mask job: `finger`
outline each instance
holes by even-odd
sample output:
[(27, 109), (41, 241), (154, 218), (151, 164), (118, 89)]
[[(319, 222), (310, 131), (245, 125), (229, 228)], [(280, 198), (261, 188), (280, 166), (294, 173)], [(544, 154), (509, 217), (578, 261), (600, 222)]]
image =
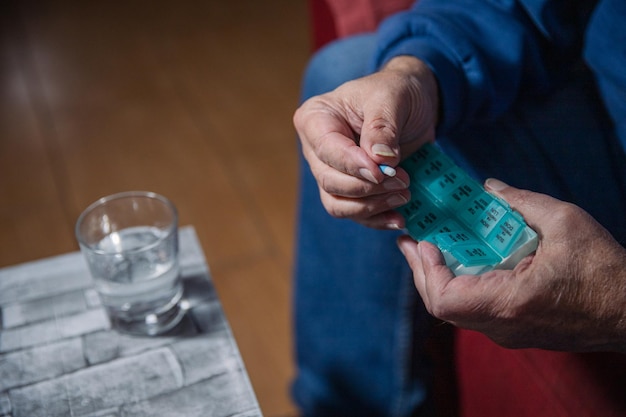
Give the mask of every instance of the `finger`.
[(545, 223), (545, 220), (553, 214), (562, 202), (550, 196), (526, 190), (522, 190), (511, 186), (497, 179), (490, 178), (485, 181), (485, 189), (490, 192), (506, 201), (513, 209), (521, 214), (529, 225), (537, 230), (540, 225)]
[(408, 190), (410, 179), (407, 173), (403, 170), (397, 170), (395, 177), (387, 177), (379, 184), (375, 184), (369, 181), (346, 174), (331, 167), (318, 160), (314, 160), (310, 162), (310, 167), (321, 189), (330, 194), (341, 197), (352, 198), (362, 198), (370, 196), (385, 194), (406, 190)]
[(425, 276), (425, 291), (429, 294), (429, 298), (435, 297), (439, 299), (450, 282), (456, 277), (446, 264), (442, 253), (435, 245), (427, 241), (423, 241), (418, 245), (419, 253), (421, 258)]
[(406, 226), (404, 217), (401, 214), (394, 210), (387, 210), (387, 211), (363, 220), (359, 221), (359, 223), (367, 227), (384, 230), (403, 230)]
[(457, 326), (461, 325), (465, 326), (471, 318), (475, 315), (483, 297), (484, 291), (478, 291), (477, 282), (480, 282), (480, 276), (466, 275), (456, 277), (446, 264), (442, 253), (436, 246), (426, 241), (421, 241), (418, 247), (424, 271), (424, 291), (430, 303), (428, 311), (435, 317), (449, 323)]
[(355, 177), (364, 179), (375, 184), (379, 184), (383, 182), (386, 177), (380, 170), (377, 164), (369, 157), (365, 151), (353, 141), (347, 141), (340, 135), (331, 133), (319, 139), (315, 153), (318, 159), (336, 170)]
[(404, 123), (400, 124), (398, 120), (399, 116), (395, 105), (394, 107), (395, 100), (391, 100), (384, 92), (378, 92), (368, 99), (364, 106), (364, 117), (363, 124), (360, 136), (360, 145), (366, 152), (369, 157), (378, 163), (382, 163), (393, 166), (399, 164), (401, 157), (399, 139)]
[(357, 133), (349, 124), (345, 111), (336, 110), (332, 101), (326, 95), (311, 98), (299, 108), (294, 115), (294, 122), (303, 146), (303, 153), (308, 161), (317, 159), (339, 171), (355, 177), (361, 178), (376, 184), (381, 183), (385, 177), (379, 169), (377, 165), (357, 143)]
[[(431, 81), (436, 86), (433, 75), (426, 66), (418, 62), (411, 62), (411, 76), (406, 75), (407, 66), (401, 71), (382, 72), (373, 76), (372, 81), (384, 83), (385, 88), (377, 88), (369, 92), (367, 99), (363, 103), (363, 121), (360, 140), (360, 145), (374, 161), (395, 166), (400, 162), (401, 157), (417, 150), (421, 144), (434, 141), (435, 135), (435, 127), (436, 113), (438, 106), (436, 88), (432, 91), (427, 81)], [(418, 67), (425, 71), (417, 75), (414, 71)]]
[(320, 194), (322, 202), (327, 212), (332, 216), (338, 218), (346, 218), (361, 222), (366, 221), (374, 216), (378, 215), (387, 211), (395, 209), (407, 203), (410, 197), (410, 192), (406, 190), (394, 193), (370, 196), (356, 199), (354, 198), (347, 198), (327, 193), (320, 187)]
[(413, 278), (415, 286), (421, 297), (427, 310), (431, 311), (430, 301), (426, 289), (425, 276), (420, 253), (417, 242), (407, 235), (404, 235), (398, 238), (397, 243), (399, 248), (409, 264), (410, 267), (413, 272)]

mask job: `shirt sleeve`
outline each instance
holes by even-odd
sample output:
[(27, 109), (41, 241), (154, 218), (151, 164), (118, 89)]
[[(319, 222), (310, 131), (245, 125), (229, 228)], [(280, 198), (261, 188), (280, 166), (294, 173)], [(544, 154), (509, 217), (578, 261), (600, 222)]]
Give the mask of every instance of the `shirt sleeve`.
[(505, 112), (520, 96), (547, 92), (554, 84), (564, 64), (571, 64), (580, 53), (586, 19), (594, 2), (578, 0), (420, 0), (409, 11), (394, 15), (383, 23), (378, 30), (379, 44), (374, 64), (378, 69), (395, 56), (408, 55), (420, 58), (432, 69), (438, 81), (443, 112), (440, 116), (439, 132), (444, 133), (471, 121), (488, 121)]

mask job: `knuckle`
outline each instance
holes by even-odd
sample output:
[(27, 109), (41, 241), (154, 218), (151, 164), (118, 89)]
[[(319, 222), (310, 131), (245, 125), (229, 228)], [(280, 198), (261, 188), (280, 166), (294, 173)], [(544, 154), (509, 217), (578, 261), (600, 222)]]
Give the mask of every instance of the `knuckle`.
[(366, 181), (360, 180), (353, 180), (348, 184), (339, 182), (336, 176), (329, 172), (327, 173), (319, 173), (316, 178), (317, 178), (318, 186), (324, 191), (332, 195), (356, 199), (359, 198), (365, 198), (375, 192), (376, 186)]
[(368, 127), (372, 130), (380, 133), (387, 137), (392, 137), (392, 138), (397, 136), (398, 131), (397, 127), (388, 120), (389, 116), (385, 114), (378, 117), (373, 118), (370, 122)]
[(292, 120), (293, 123), (296, 128), (298, 128), (301, 126), (302, 112), (302, 107), (298, 107), (300, 108), (297, 108), (293, 115)]
[(310, 105), (310, 101), (305, 101), (301, 106), (297, 108), (293, 115), (292, 119), (293, 123), (297, 130), (299, 130), (304, 127), (308, 118), (308, 108)]
[(448, 321), (448, 309), (443, 306), (440, 302), (433, 302), (433, 300), (431, 300), (430, 304), (429, 311), (432, 316), (441, 320)]
[(340, 208), (340, 207), (332, 197), (326, 193), (322, 193), (321, 198), (322, 204), (325, 209), (329, 215), (335, 218), (346, 218), (348, 217), (346, 212)]
[(507, 193), (506, 198), (507, 202), (513, 207), (520, 206), (531, 199), (534, 193), (528, 190), (518, 190), (514, 193)]
[(330, 194), (335, 194), (335, 193), (332, 186), (331, 187), (332, 182), (327, 175), (323, 173), (319, 173), (316, 177), (317, 179), (318, 185), (321, 189), (322, 190)]
[(570, 219), (580, 217), (581, 213), (581, 209), (573, 204), (569, 203), (564, 203), (561, 209), (561, 216), (565, 219)]
[(326, 208), (327, 212), (333, 217), (335, 218), (342, 219), (346, 218), (346, 216), (344, 216), (343, 212), (337, 209), (337, 208), (333, 206), (329, 206), (327, 207)]
[(570, 203), (564, 203), (559, 206), (559, 208), (553, 212), (553, 221), (557, 224), (567, 225), (574, 224), (576, 220), (582, 216), (582, 210), (578, 207)]
[(491, 339), (493, 341), (497, 344), (505, 348), (510, 349), (517, 349), (521, 348), (526, 347), (525, 345), (519, 338), (507, 333), (508, 334), (496, 334), (488, 335)]

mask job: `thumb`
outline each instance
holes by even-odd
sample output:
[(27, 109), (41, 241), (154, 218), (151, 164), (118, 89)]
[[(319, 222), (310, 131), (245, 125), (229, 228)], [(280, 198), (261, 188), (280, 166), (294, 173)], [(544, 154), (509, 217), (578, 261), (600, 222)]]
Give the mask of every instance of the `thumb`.
[(384, 164), (392, 166), (396, 166), (400, 161), (400, 149), (398, 135), (398, 127), (391, 114), (382, 114), (378, 113), (366, 118), (363, 123), (360, 140), (360, 147), (366, 151), (373, 161), (379, 164)]
[(509, 204), (513, 209), (521, 214), (529, 225), (534, 228), (545, 221), (556, 208), (560, 201), (547, 195), (520, 189), (511, 186), (497, 179), (490, 178), (485, 181), (485, 189), (495, 195), (501, 198)]

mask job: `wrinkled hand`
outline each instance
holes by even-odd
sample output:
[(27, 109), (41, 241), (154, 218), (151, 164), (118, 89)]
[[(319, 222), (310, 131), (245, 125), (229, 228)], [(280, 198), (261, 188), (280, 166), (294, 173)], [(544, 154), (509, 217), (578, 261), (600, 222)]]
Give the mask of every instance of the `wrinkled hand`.
[(626, 250), (599, 224), (588, 214), (578, 207), (544, 195), (516, 189), (495, 180), (487, 180), (486, 188), (507, 201), (515, 209), (520, 212), (540, 236), (540, 243), (536, 253), (525, 258), (511, 271), (498, 270), (475, 276), (467, 275), (455, 277), (445, 265), (441, 253), (435, 246), (427, 242), (417, 243), (405, 235), (399, 241), (399, 246), (413, 269), (415, 284), (429, 312), (436, 317), (457, 326), (482, 332), (501, 345), (513, 348), (533, 347), (569, 351), (594, 351), (605, 350), (626, 352)]
[(405, 226), (402, 216), (391, 210), (405, 204), (410, 196), (408, 189), (409, 177), (405, 171), (398, 169), (396, 177), (387, 177), (378, 169), (378, 164), (384, 164), (394, 167), (398, 165), (402, 157), (416, 150), (425, 142), (433, 141), (438, 107), (437, 87), (433, 74), (421, 61), (410, 57), (399, 57), (394, 59), (382, 70), (370, 76), (346, 83), (332, 92), (309, 99), (294, 114), (294, 124), (301, 140), (303, 153), (319, 186), (322, 203), (327, 211), (335, 217), (352, 219), (370, 227), (381, 228), (401, 228)]

